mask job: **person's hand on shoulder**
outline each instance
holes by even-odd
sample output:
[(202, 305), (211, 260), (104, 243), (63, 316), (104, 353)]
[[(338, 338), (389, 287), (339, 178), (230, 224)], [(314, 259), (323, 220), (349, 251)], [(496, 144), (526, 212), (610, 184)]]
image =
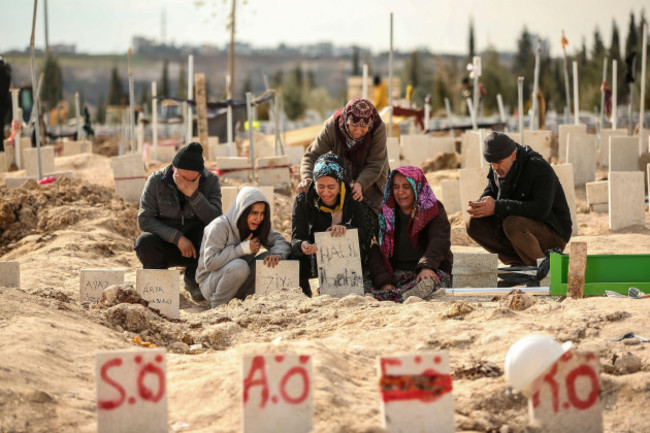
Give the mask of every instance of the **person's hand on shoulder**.
[(357, 201), (362, 201), (363, 199), (363, 194), (362, 187), (360, 183), (353, 183), (351, 184), (352, 192), (352, 198)]
[(299, 193), (303, 193), (307, 192), (308, 189), (312, 182), (312, 178), (306, 178), (302, 180), (301, 181), (297, 187), (297, 192)]

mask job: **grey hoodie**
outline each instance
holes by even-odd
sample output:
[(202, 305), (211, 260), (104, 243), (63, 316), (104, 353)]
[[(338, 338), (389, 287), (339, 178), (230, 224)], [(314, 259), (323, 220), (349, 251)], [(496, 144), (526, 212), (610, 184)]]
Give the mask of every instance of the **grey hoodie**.
[[(262, 192), (255, 188), (247, 186), (240, 189), (234, 203), (227, 213), (215, 219), (205, 227), (201, 245), (196, 276), (196, 281), (200, 284), (206, 279), (210, 272), (217, 271), (233, 260), (246, 256), (246, 260), (251, 257), (249, 242), (241, 239), (237, 225), (238, 219), (248, 207), (257, 202), (263, 202), (270, 206)], [(269, 232), (268, 241), (270, 254), (278, 256), (282, 259), (286, 259), (290, 253), (290, 245), (281, 234), (277, 232), (271, 227)]]

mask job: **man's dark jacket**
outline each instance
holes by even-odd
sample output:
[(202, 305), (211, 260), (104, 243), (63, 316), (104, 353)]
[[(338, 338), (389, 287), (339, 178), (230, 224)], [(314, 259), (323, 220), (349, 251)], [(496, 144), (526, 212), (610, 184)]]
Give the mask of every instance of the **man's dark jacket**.
[(509, 216), (514, 215), (525, 217), (546, 223), (556, 231), (565, 241), (569, 241), (572, 231), (571, 215), (563, 189), (558, 178), (550, 164), (538, 153), (534, 151), (528, 146), (517, 145), (517, 153), (516, 164), (511, 168), (516, 170), (512, 178), (508, 193), (497, 199), (499, 189), (494, 178), (495, 175), (491, 167), (488, 174), (488, 184), (480, 198), (490, 196), (495, 199), (495, 216), (502, 220)]
[(214, 219), (222, 214), (221, 191), (218, 178), (215, 174), (205, 168), (201, 174), (198, 188), (191, 197), (186, 197), (180, 193), (173, 180), (172, 164), (150, 175), (143, 189), (138, 215), (138, 223), (143, 232), (153, 233), (169, 243), (176, 244), (182, 235), (197, 227), (204, 227)]

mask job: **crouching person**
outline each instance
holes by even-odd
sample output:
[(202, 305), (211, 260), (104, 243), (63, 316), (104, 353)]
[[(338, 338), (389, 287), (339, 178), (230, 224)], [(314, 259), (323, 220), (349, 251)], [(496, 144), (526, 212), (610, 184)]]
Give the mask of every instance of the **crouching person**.
[[(196, 278), (203, 296), (210, 301), (212, 307), (227, 303), (234, 298), (244, 299), (255, 292), (255, 268), (257, 260), (263, 260), (266, 266), (273, 267), (281, 260), (286, 259), (290, 252), (290, 246), (283, 236), (271, 228), (270, 205), (261, 191), (252, 187), (242, 187), (228, 213), (214, 220), (205, 228), (201, 248)], [(257, 255), (263, 245), (267, 252)]]

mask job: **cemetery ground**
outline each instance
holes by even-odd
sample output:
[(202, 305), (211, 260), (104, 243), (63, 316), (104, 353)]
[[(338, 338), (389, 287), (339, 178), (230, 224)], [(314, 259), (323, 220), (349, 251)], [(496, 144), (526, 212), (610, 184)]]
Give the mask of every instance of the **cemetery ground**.
[[(527, 402), (523, 396), (509, 393), (502, 369), (508, 348), (522, 337), (535, 333), (547, 334), (560, 341), (571, 340), (579, 350), (593, 350), (600, 360), (605, 432), (644, 432), (650, 423), (650, 353), (646, 345), (635, 340), (609, 341), (631, 331), (650, 339), (650, 319), (647, 300), (596, 297), (579, 300), (513, 294), (503, 298), (446, 296), (432, 301), (397, 304), (354, 295), (339, 299), (325, 296), (309, 299), (292, 290), (230, 303), (210, 311), (207, 302), (194, 303), (183, 290), (179, 320), (167, 320), (138, 304), (94, 305), (79, 302), (80, 269), (125, 269), (126, 286), (135, 284), (135, 274), (140, 265), (131, 247), (138, 234), (136, 205), (126, 203), (114, 195), (109, 157), (88, 154), (56, 158), (56, 171), (76, 171), (76, 177), (40, 187), (33, 182), (12, 191), (0, 185), (0, 261), (20, 261), (21, 288), (0, 288), (0, 433), (96, 432), (95, 351), (141, 348), (134, 339), (167, 348), (167, 377), (170, 432), (240, 432), (242, 409), (242, 355), (291, 351), (312, 356), (314, 385), (314, 432), (382, 432), (376, 358), (427, 350), (449, 350), (456, 423), (458, 432), (523, 432), (528, 421)], [(614, 232), (609, 230), (607, 213), (588, 213), (584, 186), (576, 189), (580, 234), (571, 239), (587, 242), (589, 254), (650, 254), (650, 221), (638, 226)], [(275, 192), (273, 224), (288, 238), (293, 197)], [(456, 252), (481, 252), (465, 233), (460, 212), (452, 214), (452, 249)], [(442, 170), (428, 175), (438, 197), (441, 180), (458, 177), (458, 170)]]

